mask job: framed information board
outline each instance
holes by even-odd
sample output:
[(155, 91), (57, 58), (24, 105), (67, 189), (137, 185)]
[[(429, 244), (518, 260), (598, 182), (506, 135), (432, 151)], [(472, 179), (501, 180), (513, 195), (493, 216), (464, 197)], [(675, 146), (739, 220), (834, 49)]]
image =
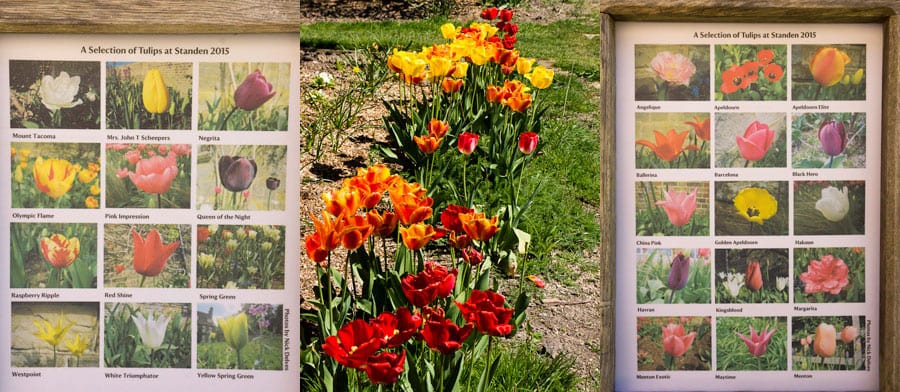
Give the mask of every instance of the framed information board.
[[(870, 88), (883, 92), (883, 97), (870, 105), (881, 121), (879, 134), (871, 146), (882, 149), (883, 158), (870, 165), (881, 172), (871, 180), (880, 185), (879, 197), (864, 196), (879, 212), (872, 227), (881, 235), (868, 233), (856, 237), (880, 249), (871, 264), (881, 271), (866, 278), (880, 288), (867, 309), (879, 318), (870, 322), (856, 317), (855, 325), (881, 327), (871, 351), (880, 369), (863, 370), (862, 380), (853, 381), (844, 388), (867, 389), (891, 389), (896, 383), (891, 358), (897, 355), (893, 341), (896, 301), (887, 295), (893, 288), (896, 223), (896, 163), (892, 160), (897, 118), (897, 11), (878, 1), (850, 7), (839, 4), (812, 6), (772, 3), (734, 6), (720, 2), (681, 2), (664, 6), (653, 2), (600, 3), (604, 38), (600, 61), (605, 67), (604, 130), (618, 141), (604, 156), (603, 167), (614, 167), (618, 181), (609, 181), (610, 214), (616, 211), (616, 256), (610, 256), (609, 270), (616, 269), (616, 389), (697, 389), (700, 384), (712, 389), (752, 388), (771, 389), (823, 389), (810, 380), (827, 378), (828, 370), (801, 372), (815, 360), (829, 365), (829, 350), (816, 350), (815, 330), (823, 323), (833, 326), (837, 344), (846, 345), (840, 338), (843, 327), (854, 322), (852, 316), (843, 323), (832, 320), (811, 320), (829, 314), (820, 308), (807, 309), (819, 299), (810, 297), (809, 264), (830, 254), (829, 263), (836, 252), (813, 255), (813, 248), (827, 248), (840, 243), (827, 236), (823, 247), (806, 238), (792, 238), (786, 248), (800, 248), (799, 252), (775, 250), (777, 233), (756, 231), (773, 211), (746, 203), (771, 185), (785, 190), (789, 220), (786, 235), (813, 235), (803, 227), (812, 216), (805, 215), (805, 188), (815, 183), (824, 189), (827, 181), (805, 179), (805, 170), (793, 171), (815, 163), (804, 158), (803, 149), (812, 146), (803, 140), (802, 119), (825, 115), (832, 103), (812, 108), (812, 102), (826, 96), (802, 92), (804, 83), (818, 84), (809, 63), (817, 50), (784, 42), (784, 53), (793, 60), (779, 72), (761, 72), (769, 63), (768, 54), (782, 51), (761, 46), (767, 31), (769, 40), (803, 35), (770, 29), (765, 25), (743, 25), (738, 22), (806, 23), (810, 14), (817, 15), (816, 22), (872, 22), (875, 47), (884, 48), (883, 58), (869, 58), (885, 74)], [(772, 103), (778, 87), (759, 84), (779, 82), (786, 77), (783, 102), (798, 100), (783, 110), (786, 133), (784, 153), (785, 183), (773, 184), (766, 177), (775, 174), (781, 163), (755, 161), (740, 154), (744, 140), (760, 128), (749, 131), (750, 124), (769, 125), (768, 120), (748, 117), (778, 112)], [(794, 334), (792, 327), (809, 324), (810, 334), (799, 333), (778, 345), (786, 350), (782, 379), (765, 384), (779, 372), (759, 366), (764, 343), (779, 334), (781, 320), (785, 322), (784, 330)], [(695, 73), (710, 72), (705, 86), (680, 83), (687, 74), (657, 74), (653, 65), (674, 64), (690, 57), (691, 50), (708, 48), (711, 57), (700, 61)], [(687, 372), (689, 366), (682, 363), (682, 372), (664, 370), (676, 367), (682, 350), (675, 349), (676, 336), (683, 344), (707, 331), (717, 338), (709, 341), (710, 350), (695, 357), (698, 363), (708, 360), (709, 371)], [(694, 290), (693, 267), (711, 268), (709, 291)], [(693, 213), (708, 214), (707, 227), (667, 206), (680, 205), (691, 211), (694, 200), (699, 203)], [(798, 296), (788, 298), (790, 305), (782, 305), (770, 295), (782, 284)], [(775, 259), (786, 260), (792, 269), (779, 281), (771, 269)], [(748, 72), (726, 81), (753, 55), (759, 78)], [(698, 303), (710, 304), (710, 317), (693, 313), (677, 314), (692, 308)], [(819, 167), (823, 174), (836, 174), (834, 163), (823, 158)], [(691, 32), (679, 37), (676, 24), (651, 24), (659, 21), (685, 23)], [(619, 34), (638, 31), (644, 41), (621, 41)], [(709, 248), (691, 245), (700, 232), (711, 240)], [(704, 31), (704, 23), (729, 22), (721, 31)], [(834, 85), (845, 86), (853, 85), (853, 76), (844, 74)], [(750, 120), (739, 131), (729, 128), (732, 119)], [(754, 226), (736, 220), (741, 228), (730, 226), (730, 212)], [(776, 315), (778, 307), (807, 314)], [(808, 205), (816, 212), (814, 204), (824, 197), (817, 187), (818, 196)], [(669, 152), (660, 147), (675, 146), (682, 135), (682, 144)], [(759, 235), (765, 238), (754, 246), (750, 237)], [(738, 378), (749, 378), (751, 384), (734, 384)], [(817, 126), (812, 134), (822, 150)], [(712, 133), (709, 141), (699, 137), (708, 129)], [(745, 307), (739, 295), (752, 295)], [(754, 308), (766, 314), (740, 314)], [(657, 219), (671, 227), (654, 226)], [(705, 155), (705, 142), (710, 159), (696, 158)], [(669, 235), (678, 240), (664, 245)], [(749, 215), (743, 218), (736, 203)], [(857, 312), (864, 307), (845, 305)], [(709, 102), (708, 111), (698, 102)], [(726, 355), (743, 349), (742, 355)], [(818, 336), (831, 336), (826, 329)], [(755, 115), (738, 114), (747, 110)], [(769, 323), (756, 324), (762, 318)], [(663, 80), (658, 86), (652, 79)], [(803, 356), (804, 347), (811, 355)], [(863, 250), (849, 247), (850, 252)]]

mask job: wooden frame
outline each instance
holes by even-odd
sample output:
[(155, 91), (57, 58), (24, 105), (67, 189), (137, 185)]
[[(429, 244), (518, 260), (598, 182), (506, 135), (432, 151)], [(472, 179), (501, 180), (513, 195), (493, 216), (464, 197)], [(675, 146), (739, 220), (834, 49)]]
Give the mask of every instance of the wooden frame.
[(885, 390), (897, 390), (900, 386), (900, 297), (892, 294), (900, 290), (898, 265), (900, 258), (897, 254), (900, 245), (898, 229), (900, 184), (898, 180), (900, 164), (898, 144), (900, 140), (900, 31), (900, 3), (888, 0), (800, 2), (796, 1), (771, 1), (735, 2), (726, 0), (662, 1), (640, 0), (601, 0), (592, 2), (600, 14), (601, 44), (600, 52), (601, 70), (601, 132), (603, 140), (600, 165), (605, 169), (601, 182), (601, 220), (605, 231), (601, 240), (601, 272), (608, 277), (601, 298), (603, 305), (600, 317), (605, 328), (600, 331), (601, 346), (609, 349), (600, 353), (603, 366), (601, 374), (605, 389), (613, 390), (615, 354), (614, 346), (615, 262), (615, 171), (608, 168), (615, 168), (616, 81), (614, 35), (616, 21), (675, 22), (746, 22), (750, 21), (796, 23), (810, 22), (811, 15), (815, 15), (815, 23), (882, 23), (884, 31), (884, 67), (882, 115), (882, 185), (880, 327), (881, 331), (880, 364), (880, 389)]
[[(599, 317), (605, 327), (598, 332), (600, 343), (601, 379), (606, 390), (613, 390), (615, 362), (615, 178), (615, 79), (614, 33), (616, 21), (740, 22), (755, 21), (806, 23), (814, 14), (816, 22), (834, 23), (851, 22), (883, 23), (885, 39), (884, 55), (882, 155), (881, 290), (880, 327), (881, 331), (880, 364), (880, 387), (884, 390), (898, 390), (900, 382), (900, 296), (891, 294), (900, 291), (900, 238), (898, 234), (900, 175), (900, 112), (900, 4), (893, 0), (827, 0), (815, 2), (784, 0), (730, 1), (723, 0), (586, 0), (589, 7), (599, 13), (598, 27), (602, 35), (599, 60), (601, 64), (601, 132), (603, 140), (600, 163), (604, 169), (601, 179), (601, 219), (602, 228), (600, 270), (607, 279), (601, 290)], [(86, 4), (77, 1), (62, 5), (50, 0), (38, 0), (27, 3), (0, 1), (0, 33), (244, 33), (297, 32), (302, 19), (299, 3), (295, 0), (229, 0), (201, 2), (183, 2), (171, 0), (93, 2)]]

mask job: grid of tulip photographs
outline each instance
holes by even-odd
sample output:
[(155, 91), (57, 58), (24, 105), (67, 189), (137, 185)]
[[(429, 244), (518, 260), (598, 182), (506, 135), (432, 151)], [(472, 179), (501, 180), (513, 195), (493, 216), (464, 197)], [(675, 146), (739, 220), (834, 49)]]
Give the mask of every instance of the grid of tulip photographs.
[[(866, 100), (872, 45), (835, 42), (812, 44), (758, 39), (738, 41), (687, 39), (672, 43), (646, 43), (647, 35), (626, 29), (631, 36), (617, 53), (629, 71), (621, 81), (633, 78), (633, 88), (619, 93), (618, 114), (629, 118), (618, 128), (618, 152), (633, 147), (634, 154), (618, 154), (619, 180), (619, 237), (617, 252), (619, 282), (626, 282), (618, 292), (617, 312), (629, 315), (617, 321), (619, 346), (617, 388), (640, 390), (670, 389), (674, 384), (694, 389), (693, 381), (717, 379), (711, 389), (765, 389), (769, 380), (756, 384), (746, 372), (763, 371), (777, 380), (794, 382), (796, 372), (814, 372), (809, 378), (824, 380), (823, 374), (853, 372), (865, 380), (873, 366), (873, 318), (877, 318), (877, 217), (878, 147), (874, 140), (880, 103)], [(694, 26), (671, 33), (697, 38)], [(804, 387), (829, 389), (838, 386), (827, 382)]]
[[(2, 135), (10, 154), (5, 193), (9, 195), (8, 250), (9, 290), (13, 299), (9, 321), (11, 368), (119, 368), (232, 369), (238, 371), (285, 370), (286, 322), (290, 321), (284, 303), (296, 296), (286, 282), (287, 249), (299, 248), (299, 241), (291, 236), (295, 207), (286, 205), (288, 188), (289, 145), (295, 142), (287, 126), (296, 117), (288, 103), (298, 99), (290, 86), (296, 63), (289, 40), (281, 39), (282, 54), (262, 56), (268, 61), (205, 62), (206, 57), (179, 56), (177, 62), (154, 56), (151, 61), (134, 61), (134, 56), (105, 56), (97, 61), (9, 59), (10, 118)], [(246, 41), (239, 52), (257, 53)]]

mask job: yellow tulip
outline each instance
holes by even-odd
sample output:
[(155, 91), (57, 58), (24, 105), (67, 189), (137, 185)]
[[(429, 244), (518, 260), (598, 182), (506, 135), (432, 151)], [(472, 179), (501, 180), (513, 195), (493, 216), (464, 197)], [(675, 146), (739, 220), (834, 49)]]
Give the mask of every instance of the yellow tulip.
[(79, 359), (82, 356), (88, 345), (87, 341), (81, 334), (77, 334), (73, 340), (66, 340), (65, 345), (72, 355)]
[(530, 74), (526, 74), (525, 76), (531, 83), (535, 88), (540, 89), (544, 89), (548, 87), (552, 83), (554, 75), (554, 71), (546, 68), (542, 66), (536, 66)]
[(457, 62), (453, 72), (451, 76), (455, 78), (460, 79), (465, 78), (467, 71), (469, 67), (469, 63), (463, 62)]
[(238, 351), (242, 349), (249, 341), (248, 332), (248, 321), (246, 313), (242, 312), (225, 318), (218, 319), (218, 324), (223, 334), (224, 339), (228, 345)]
[(451, 60), (447, 58), (435, 56), (429, 59), (429, 64), (430, 74), (431, 78), (436, 79), (442, 78), (447, 75), (450, 71), (452, 64)]
[(862, 81), (864, 73), (864, 70), (860, 67), (853, 75), (851, 80), (852, 84), (857, 85)]
[(69, 162), (63, 159), (54, 158), (43, 160), (42, 157), (38, 157), (35, 162), (33, 169), (33, 174), (36, 187), (42, 192), (55, 199), (60, 197), (70, 190), (77, 174), (78, 169)]
[(850, 82), (850, 75), (844, 75), (840, 82), (840, 84), (844, 85), (848, 85)]
[(143, 83), (142, 94), (142, 98), (144, 106), (149, 113), (160, 114), (166, 112), (169, 106), (169, 96), (168, 91), (161, 74), (158, 69), (152, 69), (147, 72)]
[(516, 63), (516, 68), (517, 72), (521, 75), (525, 75), (531, 72), (535, 59), (531, 59), (520, 57)]
[(95, 196), (100, 194), (101, 190), (99, 186), (95, 184), (91, 186), (89, 190), (90, 194)]
[(94, 209), (95, 208), (99, 208), (99, 202), (96, 198), (92, 196), (88, 196), (85, 200), (85, 206), (88, 208)]
[(88, 169), (84, 169), (78, 172), (78, 180), (82, 183), (86, 183), (90, 182), (96, 178), (98, 173)]
[(33, 335), (49, 344), (55, 348), (59, 345), (69, 328), (70, 328), (75, 324), (70, 322), (66, 327), (62, 326), (62, 317), (60, 317), (57, 322), (56, 326), (53, 326), (49, 321), (43, 320), (40, 321), (32, 320), (35, 325), (38, 329), (38, 333), (33, 333)]
[(446, 39), (454, 39), (456, 36), (458, 32), (454, 25), (451, 23), (446, 23), (442, 25), (441, 25), (440, 29), (442, 36)]
[(813, 56), (809, 64), (809, 68), (812, 75), (816, 82), (823, 86), (828, 87), (836, 84), (842, 80), (846, 64), (851, 63), (851, 58), (842, 50), (832, 47), (822, 47)]
[(21, 183), (24, 181), (24, 177), (23, 172), (21, 167), (17, 165), (15, 170), (14, 173), (14, 179), (17, 183)]

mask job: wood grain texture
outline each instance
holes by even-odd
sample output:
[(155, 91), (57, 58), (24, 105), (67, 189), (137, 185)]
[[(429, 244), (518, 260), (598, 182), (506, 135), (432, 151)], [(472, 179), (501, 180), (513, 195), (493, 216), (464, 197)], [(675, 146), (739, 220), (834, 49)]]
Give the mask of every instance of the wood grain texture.
[[(604, 24), (623, 21), (722, 22), (773, 22), (796, 23), (810, 22), (811, 15), (815, 16), (814, 22), (827, 23), (856, 23), (875, 22), (884, 24), (884, 52), (882, 122), (882, 188), (881, 197), (880, 324), (880, 353), (879, 381), (881, 391), (900, 391), (900, 294), (900, 246), (900, 158), (900, 57), (900, 1), (892, 0), (826, 0), (804, 2), (789, 0), (732, 1), (728, 0), (686, 0), (664, 1), (638, 0), (592, 0), (591, 7), (602, 14)], [(614, 27), (603, 27), (601, 55), (603, 86), (601, 109), (604, 142), (602, 160), (603, 168), (614, 167), (615, 87), (614, 55), (609, 52), (614, 46)], [(615, 231), (614, 210), (603, 210), (609, 216), (601, 218), (607, 231)], [(604, 170), (603, 184), (612, 177), (613, 183), (609, 187), (614, 188), (615, 170)], [(603, 368), (604, 380), (614, 378), (614, 369)], [(604, 236), (602, 245), (615, 247), (614, 236), (611, 240)], [(614, 274), (605, 283), (614, 289)], [(608, 328), (614, 329), (614, 321), (604, 319)], [(607, 266), (604, 258), (602, 267), (614, 271), (615, 265)], [(604, 383), (604, 390), (613, 390), (613, 385)], [(605, 186), (602, 197), (607, 196)], [(610, 199), (609, 206), (615, 201)]]
[[(601, 352), (599, 352), (601, 367), (600, 379), (603, 390), (613, 390), (615, 365), (615, 316), (616, 236), (615, 226), (616, 212), (615, 135), (616, 108), (615, 95), (616, 78), (615, 65), (615, 43), (613, 39), (601, 39), (599, 56), (600, 64), (601, 103), (599, 112), (601, 128), (597, 131), (602, 140), (600, 154), (601, 175), (600, 182), (600, 212), (601, 236), (600, 247), (601, 251), (599, 273), (605, 283), (600, 291), (599, 318), (604, 329), (599, 331)], [(613, 37), (614, 22), (609, 15), (603, 14), (600, 18), (600, 32), (603, 37)]]
[(41, 33), (195, 33), (298, 32), (300, 23), (299, 0), (240, 0), (194, 1), (158, 0), (138, 1), (134, 0), (74, 1), (43, 0), (23, 1), (0, 0), (0, 32)]
[(898, 230), (900, 215), (900, 204), (897, 199), (900, 195), (900, 158), (900, 91), (900, 16), (894, 15), (885, 22), (884, 85), (882, 155), (882, 193), (881, 250), (882, 254), (881, 267), (881, 309), (880, 386), (883, 391), (900, 391), (900, 314), (900, 276), (898, 272), (900, 261), (898, 243), (900, 236)]

